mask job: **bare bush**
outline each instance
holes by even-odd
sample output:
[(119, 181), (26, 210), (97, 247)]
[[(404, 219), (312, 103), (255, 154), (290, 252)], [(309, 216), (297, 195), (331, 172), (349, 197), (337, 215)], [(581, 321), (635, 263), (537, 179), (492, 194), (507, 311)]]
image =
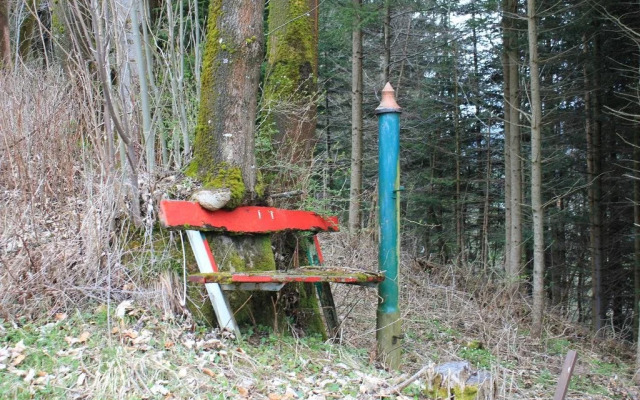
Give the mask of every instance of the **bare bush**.
[(102, 139), (98, 127), (79, 123), (87, 120), (86, 106), (62, 71), (52, 69), (45, 72), (20, 71), (12, 75), (0, 75), (0, 177), (0, 306), (5, 318), (18, 315), (37, 317), (44, 311), (52, 313), (90, 298), (104, 299), (109, 287), (126, 278), (119, 266), (119, 242), (113, 235), (116, 220), (122, 207), (123, 201), (117, 177), (104, 171), (95, 160), (99, 159), (95, 143)]

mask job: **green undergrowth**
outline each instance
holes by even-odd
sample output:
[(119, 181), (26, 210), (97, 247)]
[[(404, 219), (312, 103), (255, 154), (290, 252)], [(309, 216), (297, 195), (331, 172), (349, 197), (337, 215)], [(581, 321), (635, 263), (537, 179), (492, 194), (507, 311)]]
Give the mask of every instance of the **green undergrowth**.
[(90, 312), (73, 311), (68, 314), (60, 314), (38, 324), (24, 321), (0, 321), (0, 398), (30, 399), (101, 398), (159, 399), (174, 398), (257, 398), (276, 397), (303, 398), (312, 391), (332, 398), (358, 398), (365, 378), (374, 382), (383, 382), (387, 374), (368, 365), (367, 354), (347, 347), (329, 344), (316, 336), (297, 338), (273, 335), (268, 328), (260, 328), (248, 331), (241, 341), (237, 341), (228, 333), (201, 327), (194, 328), (189, 321), (166, 320), (152, 312), (137, 307), (132, 302), (111, 306), (110, 311), (103, 305)]

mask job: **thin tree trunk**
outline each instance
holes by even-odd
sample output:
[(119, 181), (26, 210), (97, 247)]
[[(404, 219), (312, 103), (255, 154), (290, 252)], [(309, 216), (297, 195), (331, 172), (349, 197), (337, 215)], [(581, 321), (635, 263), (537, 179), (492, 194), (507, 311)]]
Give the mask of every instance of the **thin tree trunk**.
[[(182, 9), (180, 6), (181, 11), (180, 15), (179, 34), (179, 58), (178, 56), (179, 64), (178, 95), (181, 100), (179, 106), (180, 115), (179, 113), (180, 128), (182, 133), (182, 139), (185, 157), (188, 157), (191, 151), (188, 123), (186, 109), (186, 105), (188, 101), (185, 94), (185, 86), (184, 82), (185, 78), (185, 72), (184, 68), (186, 63), (184, 58), (187, 53), (184, 43), (184, 19)], [(195, 31), (198, 32), (199, 28), (196, 23)], [(199, 70), (198, 65), (196, 65), (194, 69)], [(198, 48), (199, 43), (196, 43), (195, 47)], [(195, 76), (199, 76), (198, 72)]]
[[(508, 59), (509, 63), (509, 94), (510, 112), (509, 121), (510, 127), (509, 134), (510, 192), (511, 215), (510, 244), (510, 255), (508, 275), (514, 286), (517, 287), (522, 265), (521, 261), (522, 257), (522, 218), (521, 214), (522, 200), (522, 191), (521, 144), (519, 118), (520, 118), (519, 103), (519, 56), (515, 26), (512, 26), (509, 37)], [(507, 11), (511, 13), (511, 18), (515, 20), (515, 16), (517, 12), (517, 0), (511, 0), (510, 7)]]
[[(485, 190), (484, 196), (483, 219), (481, 241), (481, 261), (484, 272), (486, 273), (488, 269), (489, 253), (489, 222), (490, 202), (491, 174), (492, 169), (491, 146), (491, 130), (487, 128), (486, 141), (487, 148), (486, 153)], [(488, 126), (492, 126), (492, 122), (490, 118), (489, 121)]]
[(542, 324), (544, 305), (544, 213), (542, 197), (542, 154), (541, 150), (542, 144), (542, 106), (541, 102), (538, 51), (538, 36), (536, 6), (535, 0), (528, 0), (527, 5), (528, 35), (530, 62), (530, 81), (531, 91), (530, 95), (531, 107), (531, 200), (533, 219), (533, 237), (534, 241), (533, 258), (533, 297), (532, 320), (532, 337), (540, 338), (542, 331)]
[(510, 148), (511, 126), (510, 118), (511, 114), (510, 91), (510, 84), (509, 51), (512, 22), (508, 14), (510, 7), (510, 0), (502, 0), (502, 12), (503, 50), (501, 56), (504, 80), (503, 85), (503, 105), (504, 113), (503, 117), (504, 145), (504, 173), (505, 177), (504, 190), (505, 220), (504, 262), (504, 270), (508, 274), (511, 255), (511, 182), (510, 157)]
[[(600, 161), (601, 133), (601, 125), (599, 121), (600, 108), (599, 101), (599, 75), (597, 65), (589, 65), (589, 60), (585, 65), (585, 126), (587, 146), (587, 174), (589, 185), (588, 191), (589, 213), (589, 241), (592, 288), (592, 314), (593, 330), (598, 331), (604, 326), (604, 310), (602, 290), (602, 268), (603, 264), (602, 249), (602, 224), (600, 200), (601, 196)], [(597, 63), (599, 55), (599, 36), (597, 32), (593, 42), (593, 54), (589, 55), (589, 42), (585, 36), (583, 39), (584, 51), (587, 56), (587, 60), (591, 59)]]
[(168, 60), (171, 89), (173, 94), (172, 99), (172, 110), (174, 119), (179, 120), (179, 126), (180, 134), (173, 133), (173, 144), (175, 161), (178, 168), (182, 163), (183, 148), (185, 157), (190, 153), (190, 142), (187, 121), (185, 103), (187, 103), (184, 92), (184, 59), (183, 61), (184, 47), (182, 38), (182, 17), (179, 18), (179, 31), (178, 50), (175, 49), (175, 37), (174, 32), (176, 24), (172, 4), (168, 1), (166, 5), (169, 28), (168, 30), (170, 55)]
[(142, 135), (144, 139), (147, 169), (147, 173), (152, 177), (155, 169), (155, 135), (152, 129), (148, 81), (146, 73), (146, 60), (140, 32), (140, 26), (138, 14), (138, 5), (134, 2), (129, 9), (132, 27), (133, 44), (136, 58), (135, 60), (138, 76), (142, 118)]
[[(636, 133), (634, 137), (634, 172), (636, 179), (634, 179), (634, 202), (633, 206), (634, 210), (634, 261), (635, 265), (634, 272), (634, 282), (635, 294), (634, 298), (636, 311), (634, 315), (636, 319), (635, 329), (637, 329), (635, 333), (636, 344), (637, 348), (636, 353), (636, 369), (640, 371), (640, 318), (638, 314), (640, 311), (640, 181), (638, 180), (640, 172), (640, 136)], [(636, 370), (635, 377), (636, 383), (640, 383), (640, 376)]]
[(12, 64), (11, 61), (12, 58), (10, 41), (9, 20), (9, 0), (0, 0), (0, 69), (10, 70)]
[[(193, 4), (194, 16), (194, 24), (193, 29), (195, 37), (194, 50), (195, 59), (194, 74), (196, 78), (196, 82), (200, 82), (201, 80), (202, 52), (200, 47), (202, 43), (201, 38), (201, 31), (199, 17), (199, 0), (194, 0)], [(190, 144), (188, 140), (188, 136), (187, 134), (185, 144), (185, 155), (189, 156), (190, 150)], [(196, 92), (197, 98), (201, 98), (201, 86), (196, 84)]]
[[(148, 0), (142, 0), (137, 3), (140, 22), (140, 30), (142, 34), (142, 45), (144, 65), (146, 72), (146, 77), (150, 91), (153, 95), (156, 103), (160, 100), (161, 95), (155, 81), (155, 77), (153, 68), (154, 62), (154, 53), (151, 38), (148, 31), (151, 27), (151, 21), (150, 12), (148, 4)], [(162, 164), (165, 169), (169, 169), (169, 154), (167, 146), (166, 129), (160, 129), (160, 142), (162, 158)], [(154, 125), (158, 128), (163, 126), (161, 107), (152, 107), (154, 111), (150, 113), (152, 129)], [(180, 58), (183, 58), (183, 53), (181, 48)]]
[[(128, 177), (131, 188), (131, 212), (134, 224), (139, 227), (142, 223), (139, 199), (138, 174), (138, 161), (135, 149), (136, 143), (127, 122), (128, 116), (124, 115), (120, 118), (116, 112), (116, 105), (112, 94), (109, 64), (107, 55), (110, 51), (109, 41), (107, 41), (107, 31), (106, 27), (108, 11), (107, 2), (103, 3), (102, 10), (96, 0), (92, 0), (90, 6), (74, 2), (71, 11), (76, 18), (78, 31), (75, 32), (79, 37), (74, 39), (79, 43), (80, 37), (88, 38), (91, 34), (95, 39), (95, 52), (93, 56), (97, 70), (98, 76), (103, 92), (105, 105), (108, 110), (106, 116), (110, 117), (111, 121), (105, 121), (105, 124), (113, 123), (113, 127), (121, 139), (121, 159), (125, 159), (130, 168), (130, 172)], [(84, 19), (84, 15), (92, 17), (90, 22), (92, 29), (91, 33)]]
[(453, 46), (453, 86), (454, 98), (453, 119), (455, 142), (455, 207), (456, 235), (456, 243), (458, 255), (462, 265), (466, 265), (466, 258), (464, 242), (464, 221), (461, 188), (461, 149), (460, 126), (460, 104), (458, 84), (457, 46), (454, 41)]
[(565, 288), (565, 283), (566, 250), (564, 224), (564, 200), (561, 198), (557, 200), (555, 216), (552, 219), (552, 238), (551, 261), (551, 293), (552, 305), (555, 307), (562, 305)]
[(352, 132), (351, 139), (351, 179), (349, 209), (349, 231), (353, 233), (357, 232), (361, 227), (361, 212), (360, 208), (361, 201), (362, 179), (362, 145), (363, 113), (362, 104), (363, 100), (362, 39), (362, 33), (360, 15), (360, 11), (362, 4), (362, 0), (352, 0), (353, 6), (355, 10), (355, 15), (353, 23), (352, 40), (352, 94), (351, 98), (352, 102), (352, 117), (351, 126)]
[[(634, 320), (634, 338), (636, 341), (636, 373), (634, 376), (636, 384), (640, 384), (640, 374), (637, 373), (640, 371), (640, 180), (640, 135), (636, 132), (634, 136), (633, 159), (633, 173), (636, 179), (633, 180), (634, 186), (633, 204), (634, 216), (634, 224), (633, 228), (634, 234)], [(640, 59), (638, 59), (638, 81), (640, 84)], [(636, 124), (636, 130), (640, 127)]]
[(21, 14), (25, 16), (21, 23), (19, 31), (19, 41), (18, 50), (20, 58), (24, 62), (26, 61), (31, 53), (35, 24), (36, 26), (35, 10), (31, 11), (32, 6), (23, 4), (21, 6)]
[(390, 74), (391, 52), (391, 8), (390, 4), (391, 0), (385, 0), (384, 9), (383, 36), (384, 44), (383, 42), (382, 71), (382, 85), (384, 85), (390, 81)]

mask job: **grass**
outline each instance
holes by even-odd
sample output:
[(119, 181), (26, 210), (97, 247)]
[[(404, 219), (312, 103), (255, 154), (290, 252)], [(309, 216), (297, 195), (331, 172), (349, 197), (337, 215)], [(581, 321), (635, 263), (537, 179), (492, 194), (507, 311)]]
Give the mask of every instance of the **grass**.
[(104, 315), (104, 306), (92, 314), (80, 313), (38, 326), (32, 324), (14, 325), (0, 321), (0, 398), (14, 398), (18, 399), (83, 397), (100, 398), (185, 398), (227, 398), (242, 397), (246, 394), (259, 397), (295, 395), (301, 398), (312, 390), (334, 397), (346, 398), (358, 396), (363, 376), (385, 376), (385, 372), (376, 370), (356, 351), (327, 344), (314, 336), (300, 340), (289, 337), (278, 337), (262, 332), (240, 343), (225, 337), (216, 331), (190, 332), (190, 326), (183, 326), (174, 321), (167, 322), (147, 312), (136, 318), (125, 317), (122, 321), (115, 321), (110, 332)]
[(490, 370), (492, 366), (495, 362), (495, 357), (491, 353), (491, 352), (483, 348), (478, 348), (463, 346), (457, 353), (458, 357), (465, 360), (469, 361), (472, 365), (478, 368)]
[[(357, 336), (356, 332), (367, 332), (352, 319), (345, 322), (346, 338), (358, 338), (359, 342), (347, 342), (343, 345), (329, 344), (314, 336), (297, 339), (286, 336), (275, 336), (266, 328), (251, 329), (242, 341), (237, 342), (219, 331), (193, 326), (188, 319), (168, 319), (161, 311), (143, 307), (134, 302), (120, 319), (115, 317), (115, 306), (109, 313), (105, 305), (97, 305), (67, 314), (57, 314), (37, 323), (22, 317), (12, 322), (0, 320), (0, 397), (17, 399), (86, 397), (95, 398), (163, 399), (168, 398), (305, 398), (310, 392), (326, 398), (368, 399), (402, 380), (423, 365), (466, 359), (473, 367), (490, 371), (496, 379), (499, 390), (498, 399), (525, 398), (548, 398), (553, 393), (565, 352), (571, 348), (579, 350), (579, 362), (570, 388), (569, 399), (624, 399), (627, 393), (633, 393), (628, 359), (614, 359), (604, 348), (563, 338), (533, 341), (524, 333), (512, 329), (502, 334), (492, 326), (490, 336), (480, 330), (489, 326), (460, 323), (453, 307), (437, 316), (432, 305), (431, 318), (412, 317), (410, 310), (404, 323), (405, 333), (403, 371), (391, 372), (377, 369), (368, 351), (375, 337), (373, 333)], [(405, 388), (396, 398), (425, 399), (425, 376)], [(467, 311), (473, 306), (465, 300), (459, 304)], [(364, 316), (371, 311), (364, 302), (361, 312)], [(348, 301), (337, 292), (337, 302)]]

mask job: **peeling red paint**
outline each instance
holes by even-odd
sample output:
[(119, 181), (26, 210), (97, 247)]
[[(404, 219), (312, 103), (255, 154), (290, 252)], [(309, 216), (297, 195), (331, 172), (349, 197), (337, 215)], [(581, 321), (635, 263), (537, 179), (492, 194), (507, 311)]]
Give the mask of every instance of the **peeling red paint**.
[(261, 207), (253, 206), (241, 207), (231, 210), (208, 211), (195, 202), (162, 200), (160, 204), (159, 218), (163, 226), (170, 229), (190, 229), (210, 231), (218, 231), (240, 233), (269, 233), (286, 230), (309, 231), (339, 231), (337, 217), (325, 217), (313, 212), (297, 210), (287, 210), (270, 207)]
[(212, 268), (214, 272), (219, 272), (219, 269), (216, 262), (207, 239), (201, 234), (205, 249), (210, 262), (211, 262)]
[(324, 260), (320, 244), (317, 235), (314, 235), (313, 238), (314, 243), (318, 259), (320, 265), (324, 264)]

